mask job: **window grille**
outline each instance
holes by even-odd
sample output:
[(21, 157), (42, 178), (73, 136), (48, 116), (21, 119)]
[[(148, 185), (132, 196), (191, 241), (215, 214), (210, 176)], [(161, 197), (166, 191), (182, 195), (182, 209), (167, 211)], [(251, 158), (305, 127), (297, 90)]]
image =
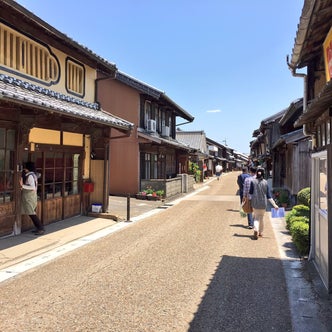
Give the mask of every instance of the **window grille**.
[(24, 74), (46, 83), (51, 84), (59, 80), (59, 66), (57, 60), (54, 55), (50, 52), (49, 48), (33, 40), (1, 23), (0, 24), (0, 66), (16, 71), (18, 75)]
[(70, 59), (67, 59), (66, 68), (66, 87), (68, 92), (71, 92), (80, 96), (84, 96), (84, 76), (85, 78), (84, 67), (80, 64), (79, 64)]

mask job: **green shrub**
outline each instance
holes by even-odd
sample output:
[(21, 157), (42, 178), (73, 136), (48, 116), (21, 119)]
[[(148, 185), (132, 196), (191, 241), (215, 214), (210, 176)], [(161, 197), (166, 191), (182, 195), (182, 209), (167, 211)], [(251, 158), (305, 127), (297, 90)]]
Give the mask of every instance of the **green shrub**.
[(291, 228), (293, 224), (293, 223), (298, 222), (302, 222), (308, 224), (309, 224), (309, 218), (308, 218), (304, 216), (296, 216), (294, 215), (290, 217), (286, 222), (286, 228), (289, 230), (291, 230)]
[(310, 204), (310, 187), (306, 187), (308, 188), (304, 188), (298, 192), (297, 196), (297, 200), (298, 204), (302, 204), (308, 206), (309, 208)]
[[(309, 224), (305, 222), (301, 221), (293, 221), (291, 225), (290, 231), (292, 236), (293, 241), (300, 255), (307, 255), (309, 252)], [(300, 218), (302, 217), (298, 217), (296, 218)]]
[(190, 174), (193, 174), (194, 176), (194, 178), (196, 182), (200, 182), (201, 180), (201, 170), (199, 169), (199, 165), (197, 163), (189, 161), (189, 170)]
[(294, 218), (303, 217), (305, 217), (306, 222), (310, 223), (309, 222), (310, 218), (310, 210), (307, 206), (303, 205), (297, 205), (292, 208), (292, 210), (286, 215), (285, 219), (286, 223), (286, 228), (290, 230), (290, 226), (293, 221)]
[(304, 216), (310, 219), (310, 208), (308, 206), (301, 204), (297, 205), (295, 205), (292, 209), (292, 210), (296, 216)]

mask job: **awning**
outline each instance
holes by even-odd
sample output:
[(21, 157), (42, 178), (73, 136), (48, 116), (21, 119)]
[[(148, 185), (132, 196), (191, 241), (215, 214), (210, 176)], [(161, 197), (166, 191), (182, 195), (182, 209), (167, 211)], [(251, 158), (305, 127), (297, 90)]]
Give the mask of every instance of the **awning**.
[(221, 161), (227, 161), (227, 159), (222, 157), (215, 157), (216, 160)]
[(133, 128), (133, 124), (127, 121), (102, 110), (97, 103), (90, 103), (35, 85), (6, 75), (0, 74), (0, 101), (3, 100), (14, 103), (44, 110), (54, 113), (92, 122), (113, 127), (122, 130), (129, 131)]
[(283, 135), (276, 141), (272, 147), (272, 149), (273, 149), (282, 144), (288, 144), (292, 143), (297, 142), (309, 136), (305, 136), (302, 129), (299, 129), (294, 131)]
[(178, 141), (171, 138), (167, 139), (160, 137), (156, 135), (152, 135), (148, 133), (143, 132), (138, 129), (137, 134), (138, 132), (138, 137), (144, 138), (146, 140), (150, 143), (156, 143), (162, 145), (166, 145), (170, 146), (174, 148), (180, 149), (188, 151), (192, 150), (192, 148), (188, 146), (183, 144)]

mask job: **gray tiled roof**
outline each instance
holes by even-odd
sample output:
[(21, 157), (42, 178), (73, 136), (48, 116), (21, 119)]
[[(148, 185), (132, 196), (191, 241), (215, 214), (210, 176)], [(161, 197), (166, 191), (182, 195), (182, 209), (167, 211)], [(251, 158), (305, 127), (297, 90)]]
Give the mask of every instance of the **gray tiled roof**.
[(197, 150), (202, 153), (207, 154), (208, 154), (206, 139), (206, 136), (204, 131), (177, 131), (176, 134), (176, 139), (180, 142), (191, 147), (192, 148)]
[(13, 102), (58, 113), (64, 115), (90, 121), (101, 124), (121, 129), (130, 130), (133, 126), (133, 124), (125, 120), (115, 116), (102, 110), (97, 103), (90, 103), (47, 89), (0, 73), (0, 99), (4, 99)]

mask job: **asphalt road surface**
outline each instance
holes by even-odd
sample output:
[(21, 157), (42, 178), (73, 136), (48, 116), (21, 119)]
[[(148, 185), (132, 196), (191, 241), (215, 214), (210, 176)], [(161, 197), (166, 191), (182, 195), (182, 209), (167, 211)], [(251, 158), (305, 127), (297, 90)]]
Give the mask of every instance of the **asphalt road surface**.
[(173, 206), (108, 236), (8, 281), (0, 284), (0, 331), (109, 331), (126, 332), (147, 331), (151, 332), (176, 331), (204, 332), (215, 331), (291, 331), (291, 319), (286, 284), (277, 244), (267, 216), (264, 237), (254, 241), (252, 231), (246, 228), (247, 220), (240, 217), (236, 180), (237, 173), (228, 173), (219, 181), (212, 181), (206, 188), (195, 195), (189, 196)]

